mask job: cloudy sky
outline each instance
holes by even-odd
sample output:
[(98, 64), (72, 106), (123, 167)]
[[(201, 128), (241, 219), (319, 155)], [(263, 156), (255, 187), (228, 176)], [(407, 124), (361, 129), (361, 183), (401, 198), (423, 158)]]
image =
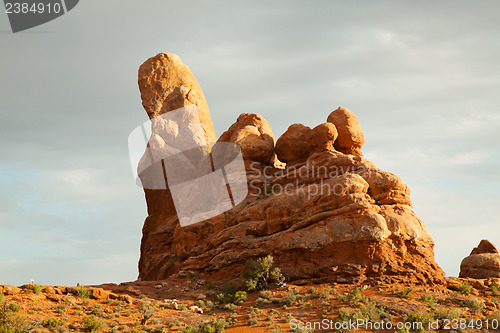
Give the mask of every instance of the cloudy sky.
[(137, 68), (149, 57), (164, 51), (177, 53), (191, 69), (205, 92), (218, 136), (243, 112), (261, 113), (270, 123), (277, 137), (296, 121), (311, 126), (324, 122), (331, 111), (341, 105), (354, 112), (365, 133), (364, 155), (381, 168), (396, 173), (410, 186), (415, 210), (434, 235), (436, 260), (449, 276), (457, 276), (460, 262), (482, 238), (488, 238), (500, 246), (500, 146), (500, 1), (273, 1), (164, 1), (84, 0), (69, 13), (50, 23), (12, 35), (6, 14), (0, 12), (0, 283), (21, 285), (33, 279), (44, 284), (91, 284), (136, 280), (141, 231), (146, 209), (142, 190), (135, 185), (129, 163), (127, 137), (131, 130), (147, 119), (137, 87)]

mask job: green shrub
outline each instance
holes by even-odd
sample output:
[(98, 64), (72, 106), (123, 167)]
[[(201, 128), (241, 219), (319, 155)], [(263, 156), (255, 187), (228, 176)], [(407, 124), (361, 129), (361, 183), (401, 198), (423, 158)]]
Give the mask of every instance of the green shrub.
[[(223, 333), (225, 330), (229, 325), (226, 321), (226, 320), (222, 318), (217, 318), (219, 319), (215, 319), (210, 322), (195, 326), (196, 327), (190, 327), (185, 328), (182, 332), (187, 333)], [(175, 325), (178, 326), (180, 325)]]
[(205, 302), (202, 300), (198, 300), (194, 302), (194, 305), (200, 307), (198, 308), (202, 308), (202, 309), (206, 308)]
[(237, 306), (236, 305), (231, 303), (228, 303), (223, 306), (224, 311), (225, 310), (231, 311), (235, 311), (237, 310)]
[(493, 282), (489, 287), (493, 296), (498, 296), (500, 295), (499, 290), (500, 286), (495, 282)]
[(8, 307), (9, 307), (9, 309), (13, 312), (19, 312), (21, 310), (21, 306), (15, 303), (10, 303)]
[(218, 302), (222, 304), (229, 303), (241, 304), (247, 300), (247, 293), (244, 291), (238, 291), (238, 290), (233, 284), (229, 284), (224, 288), (224, 292), (219, 293), (215, 296)]
[(290, 306), (294, 305), (297, 300), (298, 290), (296, 289), (291, 289), (291, 290), (287, 292), (288, 293), (284, 295), (281, 301), (282, 301), (282, 303), (288, 306)]
[(274, 283), (277, 287), (283, 285), (285, 279), (281, 272), (279, 268), (274, 265), (273, 257), (269, 255), (267, 256), (256, 260), (250, 259), (246, 261), (246, 271), (244, 272), (244, 276), (246, 279), (244, 283), (248, 291), (257, 290), (268, 289), (270, 285)]
[(104, 325), (103, 321), (99, 319), (92, 315), (91, 316), (85, 317), (83, 320), (83, 324), (84, 328), (90, 332), (98, 332), (102, 330), (104, 326)]
[(437, 301), (437, 299), (432, 296), (428, 295), (421, 295), (420, 299), (425, 302), (429, 304), (430, 303), (436, 303)]
[(427, 313), (423, 313), (417, 312), (419, 313), (413, 313), (406, 316), (405, 321), (407, 323), (413, 323), (411, 329), (413, 331), (421, 331), (426, 327), (428, 327), (429, 322), (434, 318)]
[(237, 321), (236, 315), (235, 313), (231, 313), (228, 317), (227, 320), (228, 324), (235, 324)]
[(250, 319), (248, 321), (248, 325), (252, 326), (258, 324), (258, 320), (255, 318)]
[(8, 304), (5, 301), (0, 304), (0, 333), (26, 333), (30, 332), (33, 328), (35, 324), (27, 319), (24, 315), (19, 313), (20, 307), (19, 305), (11, 306), (14, 303)]
[(36, 294), (41, 294), (42, 292), (42, 288), (40, 284), (38, 283), (36, 284), (34, 284), (32, 290), (33, 288), (33, 292)]
[(349, 321), (355, 321), (359, 319), (362, 320), (369, 320), (368, 316), (364, 315), (359, 309), (355, 309), (353, 310), (346, 308), (340, 308), (338, 311), (339, 317), (336, 319), (344, 322)]
[(90, 289), (86, 288), (83, 286), (81, 286), (77, 291), (77, 296), (84, 299), (88, 298), (92, 295), (92, 291)]
[(61, 325), (61, 320), (57, 318), (52, 317), (47, 319), (46, 319), (42, 322), (42, 326), (46, 328), (52, 329), (56, 327)]
[(154, 314), (155, 307), (148, 301), (142, 301), (140, 304), (140, 305), (139, 309), (143, 316), (143, 317), (141, 320), (141, 325), (145, 325), (146, 323)]
[(369, 301), (367, 300), (364, 305), (360, 306), (360, 311), (362, 315), (368, 317), (371, 322), (387, 321), (391, 321), (392, 320), (392, 316), (390, 313), (386, 312), (384, 307), (380, 306), (380, 307), (377, 306), (375, 302)]
[(403, 290), (398, 292), (397, 295), (400, 298), (409, 298), (410, 293), (412, 292), (412, 288), (407, 288)]
[(461, 294), (465, 295), (469, 295), (471, 293), (472, 289), (472, 288), (468, 282), (466, 281), (458, 286), (458, 290)]
[(466, 301), (465, 305), (471, 309), (473, 311), (479, 311), (483, 309), (485, 305), (484, 302), (476, 298), (471, 298), (471, 299)]
[(361, 289), (357, 288), (353, 289), (349, 293), (341, 295), (337, 295), (337, 298), (343, 302), (344, 303), (352, 306), (356, 306), (363, 302), (367, 301), (366, 297), (363, 295)]
[(102, 309), (102, 305), (100, 304), (95, 304), (90, 308), (91, 314), (96, 316), (103, 317), (104, 317), (105, 314), (103, 310)]
[(327, 286), (328, 287), (323, 287), (319, 292), (318, 296), (321, 298), (328, 298), (328, 297), (330, 294), (335, 293), (335, 290)]

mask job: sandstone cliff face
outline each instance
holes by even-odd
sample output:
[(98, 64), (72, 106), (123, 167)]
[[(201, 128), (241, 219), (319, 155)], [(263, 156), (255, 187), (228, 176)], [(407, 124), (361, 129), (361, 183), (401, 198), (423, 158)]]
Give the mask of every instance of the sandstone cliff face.
[[(300, 124), (294, 124), (275, 142), (270, 125), (258, 114), (244, 114), (219, 138), (219, 142), (233, 142), (240, 146), (245, 162), (249, 194), (243, 202), (223, 214), (187, 227), (180, 226), (169, 190), (145, 190), (148, 213), (143, 229), (139, 267), (139, 278), (145, 280), (160, 280), (185, 269), (227, 279), (241, 276), (246, 259), (271, 254), (289, 280), (359, 282), (368, 280), (403, 281), (432, 284), (444, 282), (444, 274), (434, 260), (432, 235), (413, 211), (408, 187), (397, 176), (379, 169), (360, 154), (364, 138), (354, 115), (348, 109), (340, 108), (330, 114), (326, 122), (312, 129)], [(191, 102), (188, 94), (178, 94), (175, 87), (188, 83), (195, 88), (201, 113), (200, 120), (209, 133), (212, 127), (202, 92), (189, 71), (185, 79), (179, 70), (172, 71), (172, 66), (185, 68), (177, 57), (170, 55), (159, 55), (142, 64), (139, 74), (139, 84), (144, 107), (150, 116)], [(275, 156), (287, 163), (285, 168), (276, 168)], [(171, 87), (160, 94), (155, 82), (159, 80), (162, 87)], [(168, 94), (174, 94), (175, 104), (165, 103), (173, 98)]]

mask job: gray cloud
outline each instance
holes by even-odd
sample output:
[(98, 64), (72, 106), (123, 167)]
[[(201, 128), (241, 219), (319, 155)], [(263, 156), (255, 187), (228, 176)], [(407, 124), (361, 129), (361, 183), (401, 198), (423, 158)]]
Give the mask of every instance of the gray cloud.
[(436, 239), (436, 259), (448, 274), (457, 274), (459, 262), (482, 237), (491, 237), (498, 245), (495, 206), (499, 198), (500, 131), (499, 126), (500, 47), (497, 14), (500, 6), (497, 1), (468, 2), (464, 1), (419, 2), (383, 1), (368, 3), (360, 1), (272, 2), (146, 1), (128, 2), (87, 0), (63, 17), (25, 33), (10, 34), (6, 15), (0, 15), (0, 41), (2, 45), (0, 121), (0, 233), (6, 241), (0, 242), (0, 271), (3, 283), (19, 284), (33, 277), (51, 283), (81, 283), (118, 282), (135, 278), (141, 227), (146, 214), (143, 193), (134, 185), (128, 159), (127, 136), (132, 129), (146, 119), (136, 84), (138, 66), (147, 58), (163, 51), (176, 52), (192, 69), (207, 97), (218, 136), (243, 112), (259, 112), (271, 123), (276, 138), (296, 121), (312, 127), (324, 121), (330, 111), (341, 105), (355, 112), (367, 138), (363, 152), (381, 168), (394, 172), (410, 185), (415, 209)]

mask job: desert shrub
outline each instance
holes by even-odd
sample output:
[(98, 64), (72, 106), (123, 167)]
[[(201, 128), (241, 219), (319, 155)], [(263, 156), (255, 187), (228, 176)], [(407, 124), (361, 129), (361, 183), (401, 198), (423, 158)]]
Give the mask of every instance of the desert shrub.
[(189, 326), (185, 328), (182, 332), (187, 333), (223, 333), (225, 330), (229, 325), (226, 321), (226, 320), (222, 318), (217, 318), (219, 319), (215, 319), (210, 322), (201, 324), (194, 327)]
[(98, 332), (102, 330), (104, 326), (104, 325), (103, 321), (99, 319), (92, 315), (91, 316), (85, 317), (82, 322), (85, 329), (86, 330), (90, 332)]
[(491, 292), (493, 296), (498, 296), (500, 295), (499, 290), (500, 286), (495, 282), (493, 282), (489, 287)]
[(298, 290), (296, 289), (290, 289), (283, 297), (281, 301), (284, 304), (288, 306), (290, 306), (294, 305), (297, 300)]
[(10, 307), (12, 303), (8, 305), (5, 301), (0, 304), (0, 333), (28, 333), (33, 329), (34, 323), (30, 322), (25, 316), (21, 314), (16, 311), (12, 311)]
[(35, 294), (41, 294), (42, 290), (42, 288), (40, 284), (38, 283), (36, 284), (34, 284), (32, 289)]
[(155, 309), (151, 302), (147, 301), (141, 301), (139, 309), (143, 317), (141, 320), (141, 325), (145, 325), (148, 320), (154, 315), (154, 311)]
[(103, 317), (104, 317), (105, 314), (103, 310), (102, 309), (102, 305), (100, 304), (95, 304), (90, 308), (91, 314), (96, 316)]
[(360, 311), (363, 315), (364, 316), (368, 317), (370, 321), (374, 322), (383, 320), (386, 321), (390, 321), (392, 320), (392, 316), (390, 313), (386, 312), (384, 307), (378, 307), (375, 302), (369, 301), (365, 301), (367, 302), (360, 307)]
[(410, 293), (412, 292), (412, 288), (405, 288), (405, 289), (400, 291), (397, 293), (397, 297), (402, 298), (409, 298)]
[(420, 299), (425, 302), (429, 304), (432, 304), (437, 302), (437, 299), (432, 296), (428, 295), (421, 295)]
[(232, 284), (228, 284), (224, 289), (224, 291), (215, 295), (215, 297), (219, 303), (223, 304), (226, 303), (231, 303), (240, 304), (246, 301), (247, 299), (247, 293), (244, 291), (239, 291), (237, 287), (236, 287)]
[(84, 299), (88, 298), (92, 295), (92, 291), (89, 289), (83, 286), (81, 286), (77, 291), (77, 296)]
[(485, 304), (484, 305), (484, 301), (482, 301), (476, 298), (471, 298), (465, 302), (465, 305), (473, 311), (479, 311), (483, 309)]
[(260, 297), (264, 299), (266, 299), (270, 300), (273, 296), (273, 292), (268, 290), (262, 290), (261, 292), (260, 290), (259, 297)]
[(236, 304), (240, 304), (244, 303), (247, 299), (247, 293), (244, 291), (237, 291), (234, 295), (233, 303), (234, 302)]
[(463, 283), (462, 283), (458, 286), (458, 290), (461, 294), (465, 295), (469, 295), (471, 293), (472, 289), (472, 288), (468, 282), (467, 281)]
[(445, 324), (444, 320), (448, 319), (449, 320), (453, 320), (462, 318), (463, 314), (462, 313), (459, 309), (454, 308), (450, 310), (447, 310), (443, 308), (437, 308), (433, 313), (433, 318), (438, 321), (439, 325), (439, 329), (443, 329)]
[(277, 287), (283, 285), (285, 279), (281, 272), (279, 268), (274, 265), (273, 257), (269, 255), (267, 256), (256, 260), (250, 259), (246, 261), (246, 271), (244, 272), (244, 276), (246, 279), (244, 283), (247, 290), (257, 290), (268, 289), (270, 284), (274, 283)]
[(21, 306), (15, 303), (10, 303), (9, 306), (8, 305), (10, 311), (15, 312), (19, 312), (21, 310)]
[(0, 302), (1, 304), (4, 300), (4, 296), (3, 292), (0, 292)]
[(318, 298), (328, 298), (329, 295), (335, 292), (335, 290), (327, 286), (328, 287), (323, 287), (319, 292), (318, 296), (320, 297)]
[(352, 306), (356, 306), (366, 301), (367, 299), (362, 293), (361, 289), (357, 288), (356, 288), (345, 294), (340, 294), (336, 297), (344, 303)]
[(203, 309), (206, 308), (205, 302), (202, 300), (198, 300), (194, 302), (194, 305), (199, 307)]
[(187, 309), (187, 304), (179, 304), (178, 306), (179, 310), (184, 311)]
[(265, 298), (260, 297), (258, 298), (257, 299), (254, 304), (255, 307), (258, 307), (262, 305), (267, 305), (271, 303), (271, 301), (270, 300)]
[(252, 326), (258, 324), (258, 320), (256, 318), (252, 318), (248, 320), (248, 325)]
[(42, 326), (46, 328), (52, 329), (56, 327), (61, 325), (61, 320), (57, 318), (52, 317), (47, 319), (46, 319), (42, 322)]
[(352, 309), (344, 308), (340, 308), (338, 311), (339, 318), (338, 316), (337, 320), (344, 322), (353, 321), (359, 320), (357, 319), (364, 320), (368, 320), (369, 318), (365, 315), (358, 309), (350, 310)]
[(237, 310), (237, 306), (235, 304), (231, 303), (228, 303), (223, 306), (224, 311), (225, 310), (231, 311), (235, 311)]
[(433, 317), (427, 313), (424, 313), (419, 312), (415, 313), (409, 314), (406, 317), (404, 321), (407, 323), (412, 323), (411, 328), (410, 330), (415, 331), (421, 331), (425, 328), (423, 327), (428, 327), (428, 323), (433, 319)]
[(236, 315), (235, 313), (231, 313), (228, 317), (227, 320), (228, 324), (230, 324), (231, 325), (236, 323), (237, 321)]

